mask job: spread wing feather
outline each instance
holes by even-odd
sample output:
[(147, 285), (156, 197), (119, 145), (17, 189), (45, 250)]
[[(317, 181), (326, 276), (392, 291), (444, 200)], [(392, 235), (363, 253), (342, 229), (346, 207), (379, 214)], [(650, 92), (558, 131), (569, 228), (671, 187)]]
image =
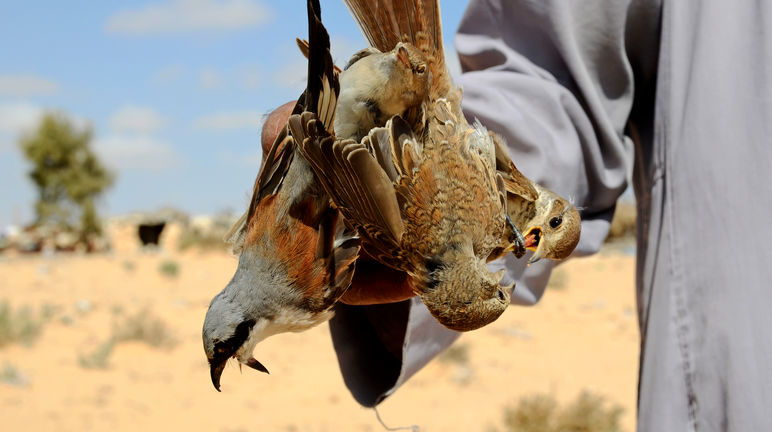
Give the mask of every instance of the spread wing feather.
[[(298, 148), (309, 163), (327, 192), (348, 222), (357, 228), (369, 253), (380, 261), (399, 269), (405, 264), (401, 256), (401, 239), (405, 229), (393, 180), (381, 164), (390, 162), (380, 151), (384, 137), (384, 128), (377, 128), (360, 142), (352, 140), (337, 140), (323, 128), (312, 113), (291, 116), (289, 122), (290, 130), (300, 144)], [(379, 161), (378, 152), (382, 156)]]

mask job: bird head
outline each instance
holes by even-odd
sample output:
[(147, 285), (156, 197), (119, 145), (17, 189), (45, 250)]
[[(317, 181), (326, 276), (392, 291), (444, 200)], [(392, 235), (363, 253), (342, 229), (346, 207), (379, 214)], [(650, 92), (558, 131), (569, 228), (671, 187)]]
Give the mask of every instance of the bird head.
[(234, 295), (233, 285), (238, 282), (235, 277), (227, 287), (213, 299), (207, 312), (202, 333), (204, 349), (210, 366), (210, 373), (212, 382), (215, 388), (220, 392), (220, 378), (228, 360), (233, 357), (240, 363), (262, 372), (268, 373), (267, 369), (251, 355), (256, 343), (263, 338), (262, 330), (265, 326), (265, 318), (248, 318), (246, 311), (247, 306)]
[(581, 221), (579, 213), (575, 206), (565, 199), (551, 191), (538, 185), (534, 184), (539, 196), (536, 202), (536, 214), (524, 233), (525, 245), (527, 249), (535, 251), (528, 263), (535, 262), (542, 258), (547, 258), (553, 260), (560, 260), (566, 258), (572, 253), (579, 241), (581, 230)]
[(422, 102), (428, 93), (429, 74), (428, 61), (423, 52), (410, 43), (399, 42), (392, 51), (397, 60), (396, 65), (403, 72), (399, 74), (401, 82), (399, 84), (402, 89), (402, 96), (405, 100), (406, 106), (414, 106)]
[(444, 326), (454, 331), (468, 331), (480, 328), (496, 320), (506, 309), (509, 303), (513, 285), (501, 286), (500, 281), (504, 274), (503, 270), (494, 274), (490, 272), (485, 264), (485, 260), (464, 254), (445, 254), (440, 258), (427, 259), (427, 276), (424, 280), (428, 281), (420, 294), (421, 299), (435, 318)]

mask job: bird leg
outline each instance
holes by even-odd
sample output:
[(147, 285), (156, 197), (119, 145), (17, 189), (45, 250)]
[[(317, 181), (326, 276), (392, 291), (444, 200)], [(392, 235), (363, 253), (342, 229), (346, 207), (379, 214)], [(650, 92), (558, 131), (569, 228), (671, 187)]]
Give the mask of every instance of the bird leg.
[(521, 258), (525, 253), (526, 250), (525, 245), (525, 240), (520, 230), (516, 227), (509, 214), (506, 214), (506, 219), (511, 228), (515, 234), (515, 238), (513, 242), (513, 252), (517, 258)]

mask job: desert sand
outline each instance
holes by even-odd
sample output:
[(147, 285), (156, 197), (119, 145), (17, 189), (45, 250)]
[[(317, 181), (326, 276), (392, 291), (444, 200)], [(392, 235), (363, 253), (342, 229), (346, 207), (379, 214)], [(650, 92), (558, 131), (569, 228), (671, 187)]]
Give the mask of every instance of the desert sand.
[[(50, 316), (40, 335), (30, 346), (16, 343), (0, 347), (0, 369), (5, 370), (0, 391), (3, 430), (54, 431), (205, 431), (382, 431), (373, 411), (356, 405), (342, 381), (326, 324), (303, 333), (277, 335), (257, 346), (256, 355), (272, 372), (269, 376), (231, 363), (222, 376), (222, 394), (212, 388), (199, 334), (209, 301), (230, 279), (238, 261), (226, 252), (144, 252), (135, 247), (124, 247), (103, 255), (0, 256), (0, 301), (7, 300), (15, 311), (26, 305), (40, 310), (44, 305)], [(634, 431), (638, 350), (638, 336), (633, 287), (634, 257), (608, 252), (594, 257), (572, 260), (560, 266), (557, 278), (536, 307), (512, 307), (496, 322), (480, 330), (463, 335), (457, 344), (464, 346), (469, 360), (433, 361), (380, 407), (381, 416), (390, 426), (419, 424), (422, 431), (484, 431), (501, 426), (504, 407), (526, 394), (548, 393), (565, 403), (586, 388), (625, 408), (622, 423), (626, 431)], [(177, 342), (168, 348), (151, 346), (140, 341), (118, 342), (100, 367), (84, 368), (80, 359), (104, 345), (117, 324), (140, 311), (148, 319), (160, 319)], [(158, 268), (165, 262), (176, 263), (178, 275), (164, 275)]]

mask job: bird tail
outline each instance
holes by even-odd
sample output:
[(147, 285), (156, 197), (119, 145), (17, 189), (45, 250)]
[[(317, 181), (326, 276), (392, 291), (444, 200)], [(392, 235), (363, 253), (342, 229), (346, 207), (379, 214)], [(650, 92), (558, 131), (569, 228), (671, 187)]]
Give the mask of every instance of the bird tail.
[(371, 45), (383, 52), (390, 51), (400, 42), (409, 42), (421, 49), (428, 59), (431, 74), (430, 95), (437, 97), (445, 96), (451, 89), (450, 76), (447, 71), (442, 38), (442, 31), (439, 0), (344, 0), (363, 34)]

